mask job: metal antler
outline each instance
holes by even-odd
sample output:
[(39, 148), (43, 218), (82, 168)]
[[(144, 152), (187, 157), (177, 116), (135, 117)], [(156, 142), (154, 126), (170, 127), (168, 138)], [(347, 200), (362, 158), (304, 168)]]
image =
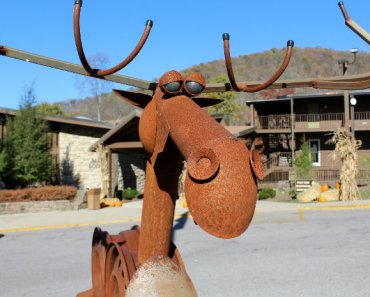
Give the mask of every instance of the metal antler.
[(366, 42), (370, 45), (370, 34), (366, 31), (353, 20), (349, 17), (345, 8), (344, 5), (343, 1), (337, 2), (345, 20), (345, 24), (352, 30), (357, 34)]
[(292, 55), (292, 51), (294, 43), (291, 39), (287, 43), (287, 49), (285, 57), (280, 67), (274, 75), (268, 80), (266, 82), (256, 86), (249, 86), (246, 84), (242, 85), (237, 83), (234, 76), (230, 54), (230, 48), (229, 43), (230, 37), (228, 33), (223, 33), (224, 46), (224, 50), (225, 60), (228, 76), (232, 87), (235, 91), (252, 92), (256, 92), (266, 88), (275, 82), (282, 74), (285, 70), (289, 63), (290, 59)]
[(144, 31), (141, 38), (136, 46), (132, 52), (122, 62), (115, 66), (106, 70), (96, 69), (91, 68), (85, 56), (82, 44), (80, 30), (80, 13), (82, 5), (82, 0), (76, 0), (74, 10), (74, 19), (73, 23), (74, 27), (74, 34), (76, 46), (80, 60), (85, 70), (92, 76), (97, 77), (101, 77), (105, 76), (110, 75), (120, 70), (131, 62), (136, 56), (140, 51), (145, 43), (148, 37), (153, 24), (153, 20), (147, 20)]

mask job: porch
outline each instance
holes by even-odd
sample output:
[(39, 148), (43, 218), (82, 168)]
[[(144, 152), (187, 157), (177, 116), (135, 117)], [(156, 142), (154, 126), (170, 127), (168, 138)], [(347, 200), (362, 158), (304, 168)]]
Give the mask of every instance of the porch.
[[(292, 154), (288, 152), (283, 153), (279, 152), (274, 155), (263, 162), (264, 170), (264, 180), (259, 181), (259, 188), (268, 186), (273, 187), (280, 181), (289, 181), (291, 176), (293, 172), (293, 167)], [(322, 167), (313, 167), (312, 172), (312, 179), (320, 183), (327, 183), (333, 185), (340, 180), (340, 167), (337, 168), (321, 166)], [(357, 177), (359, 185), (369, 183), (370, 179), (370, 168), (367, 168), (359, 164), (359, 167)], [(360, 152), (359, 155), (360, 159), (362, 154)]]
[[(274, 115), (258, 116), (256, 123), (257, 131), (259, 133), (289, 133), (293, 128), (295, 132), (319, 132), (332, 131), (340, 127), (344, 127), (345, 120), (344, 113), (321, 113), (317, 114), (278, 114)], [(370, 111), (362, 111), (360, 112), (354, 112), (354, 124), (355, 130), (360, 131), (370, 130)], [(351, 125), (351, 120), (349, 124)]]

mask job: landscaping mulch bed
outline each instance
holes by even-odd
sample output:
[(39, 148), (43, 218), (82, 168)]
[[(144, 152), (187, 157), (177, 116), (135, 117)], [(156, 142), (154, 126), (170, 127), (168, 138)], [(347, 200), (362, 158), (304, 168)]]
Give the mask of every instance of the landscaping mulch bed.
[(13, 190), (0, 190), (0, 203), (7, 202), (16, 202), (39, 201), (44, 201), (67, 200), (72, 200), (76, 197), (77, 189), (71, 186), (44, 186), (46, 187), (33, 188), (29, 188)]

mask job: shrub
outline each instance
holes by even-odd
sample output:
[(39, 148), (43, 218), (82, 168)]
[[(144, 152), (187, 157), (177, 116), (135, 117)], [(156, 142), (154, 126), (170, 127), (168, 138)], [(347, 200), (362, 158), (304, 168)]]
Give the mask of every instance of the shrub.
[(288, 191), (289, 198), (290, 196), (292, 199), (296, 199), (297, 194), (295, 190), (295, 187), (290, 187)]
[(313, 174), (312, 171), (312, 163), (310, 149), (309, 144), (305, 137), (304, 136), (301, 140), (301, 146), (300, 151), (297, 151), (294, 156), (293, 162), (295, 166), (295, 170), (297, 178), (300, 179), (311, 179)]
[(77, 191), (77, 189), (71, 186), (46, 186), (48, 187), (32, 188), (28, 188), (16, 190), (0, 190), (0, 202), (11, 202), (34, 201), (44, 201), (67, 200), (71, 200), (75, 198)]
[(129, 187), (125, 189), (122, 192), (122, 199), (125, 199), (130, 200), (137, 197), (139, 193), (136, 189), (133, 189)]
[(270, 198), (274, 198), (276, 195), (276, 191), (274, 189), (270, 188), (264, 188), (259, 192), (258, 199), (261, 200), (262, 200)]

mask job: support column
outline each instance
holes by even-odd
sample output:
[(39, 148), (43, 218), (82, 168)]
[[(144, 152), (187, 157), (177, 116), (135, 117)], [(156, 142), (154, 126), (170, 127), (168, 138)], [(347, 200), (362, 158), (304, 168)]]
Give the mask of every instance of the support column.
[(349, 95), (349, 91), (347, 90), (345, 90), (343, 95), (344, 99), (344, 126), (349, 132), (350, 122), (350, 110)]
[(293, 96), (290, 100), (290, 106), (291, 112), (290, 116), (291, 120), (291, 145), (292, 157), (294, 156), (294, 152), (296, 148), (295, 137), (295, 122), (294, 105), (294, 99)]
[(109, 147), (108, 150), (108, 175), (109, 179), (108, 184), (108, 191), (109, 197), (112, 197), (113, 193), (112, 184), (113, 184), (112, 177), (112, 151)]
[(255, 126), (256, 125), (255, 120), (255, 111), (254, 104), (251, 104), (250, 107), (250, 116), (251, 126)]

